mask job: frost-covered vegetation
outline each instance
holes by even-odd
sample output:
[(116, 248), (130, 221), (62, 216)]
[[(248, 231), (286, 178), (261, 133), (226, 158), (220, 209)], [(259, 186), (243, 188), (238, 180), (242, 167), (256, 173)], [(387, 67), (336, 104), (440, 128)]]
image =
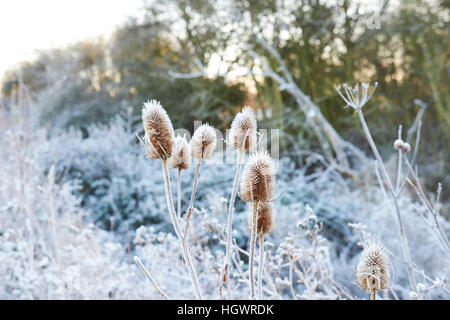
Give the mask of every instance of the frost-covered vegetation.
[[(190, 167), (181, 173), (181, 208), (180, 227), (189, 229), (185, 239), (175, 229), (168, 205), (161, 159), (149, 160), (147, 156), (154, 151), (139, 140), (144, 131), (140, 113), (143, 103), (149, 99), (161, 100), (175, 128), (185, 128), (192, 137), (195, 119), (212, 125), (225, 134), (237, 112), (248, 104), (256, 111), (259, 129), (280, 129), (280, 157), (274, 159), (277, 170), (273, 193), (269, 197), (273, 206), (273, 232), (264, 236), (265, 257), (262, 272), (262, 299), (418, 299), (450, 299), (449, 194), (449, 141), (448, 56), (448, 5), (443, 1), (402, 1), (380, 7), (382, 30), (366, 29), (367, 14), (358, 13), (358, 1), (274, 1), (272, 6), (263, 1), (150, 1), (145, 1), (145, 16), (118, 28), (110, 41), (82, 42), (69, 47), (40, 53), (35, 61), (27, 62), (4, 75), (0, 107), (0, 299), (193, 299), (201, 293), (204, 299), (248, 299), (250, 295), (249, 275), (253, 259), (258, 279), (259, 264), (251, 224), (252, 201), (236, 195), (234, 203), (236, 163), (224, 163), (222, 152), (215, 152), (213, 159), (202, 159), (195, 196), (190, 202), (199, 157), (193, 158)], [(364, 83), (357, 91), (345, 85), (334, 90), (336, 83), (363, 81), (380, 80), (380, 85), (375, 93)], [(177, 169), (170, 169), (172, 192), (177, 207)], [(253, 150), (243, 153), (242, 171)], [(228, 237), (230, 213), (232, 213), (232, 237)], [(139, 267), (139, 260), (148, 271), (148, 279)], [(187, 247), (193, 261), (185, 261)], [(228, 139), (231, 146), (240, 139)]]
[[(0, 248), (1, 268), (0, 293), (2, 299), (155, 299), (160, 297), (138, 270), (131, 257), (136, 253), (144, 262), (161, 288), (172, 298), (192, 298), (193, 294), (188, 275), (181, 257), (181, 249), (171, 226), (165, 202), (163, 177), (159, 162), (146, 160), (144, 152), (130, 129), (126, 113), (107, 126), (90, 126), (86, 138), (75, 130), (63, 131), (50, 135), (37, 122), (39, 108), (26, 101), (26, 92), (21, 92), (21, 102), (2, 106), (1, 156), (2, 160), (1, 183)], [(321, 157), (307, 152), (299, 169), (291, 159), (281, 158), (278, 164), (277, 182), (281, 195), (275, 202), (275, 232), (266, 237), (266, 266), (264, 272), (264, 298), (283, 299), (349, 299), (367, 297), (357, 286), (354, 274), (363, 243), (376, 239), (383, 243), (391, 256), (394, 271), (391, 289), (382, 294), (383, 298), (448, 298), (449, 254), (435, 233), (422, 219), (423, 206), (413, 192), (405, 191), (399, 199), (418, 285), (418, 292), (411, 292), (400, 249), (400, 240), (389, 203), (373, 174), (368, 174), (353, 182), (331, 167), (317, 166), (313, 174), (305, 174)], [(205, 298), (217, 298), (221, 264), (224, 258), (226, 209), (235, 169), (233, 165), (204, 162), (200, 175), (189, 240), (193, 258)], [(246, 205), (237, 199), (234, 225), (231, 278), (233, 299), (248, 298), (248, 249), (249, 235)], [(194, 169), (190, 168), (182, 178), (183, 199), (188, 199)], [(439, 216), (440, 224), (447, 234), (450, 229), (450, 224)], [(189, 203), (182, 202), (183, 211)]]

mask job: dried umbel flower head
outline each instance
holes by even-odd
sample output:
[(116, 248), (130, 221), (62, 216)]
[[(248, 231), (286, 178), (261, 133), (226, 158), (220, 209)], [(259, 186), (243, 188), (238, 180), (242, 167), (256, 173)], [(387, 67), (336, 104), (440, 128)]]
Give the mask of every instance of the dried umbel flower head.
[(372, 292), (389, 288), (390, 282), (390, 260), (383, 246), (379, 243), (371, 243), (365, 247), (361, 255), (356, 272), (356, 279), (358, 284), (361, 288)]
[(190, 142), (191, 152), (193, 157), (198, 160), (207, 159), (211, 158), (214, 152), (216, 145), (216, 134), (215, 129), (211, 126), (207, 124), (203, 124), (195, 131), (193, 136)]
[(176, 136), (175, 138), (171, 156), (170, 161), (172, 167), (178, 169), (185, 169), (189, 168), (191, 161), (191, 150), (189, 144), (184, 136)]
[(361, 109), (368, 101), (372, 96), (374, 92), (378, 85), (376, 81), (372, 90), (370, 90), (370, 85), (367, 83), (362, 83), (361, 86), (357, 85), (350, 87), (346, 84), (342, 85), (343, 89), (341, 92), (341, 85), (336, 86), (336, 90), (341, 97), (347, 104), (349, 106), (356, 110)]
[(273, 163), (273, 161), (267, 151), (258, 151), (250, 156), (242, 174), (242, 179), (240, 185), (240, 196), (242, 200), (248, 202), (271, 201), (274, 194), (275, 169)]
[[(257, 206), (257, 211), (256, 215), (257, 219), (257, 235), (262, 236), (272, 232), (274, 228), (273, 219), (273, 210), (271, 202), (259, 202)], [(252, 226), (253, 220), (252, 222), (253, 213), (252, 209), (249, 214), (249, 224), (251, 228), (251, 224)]]
[(142, 117), (145, 134), (145, 143), (152, 159), (165, 159), (170, 158), (174, 141), (174, 132), (172, 124), (166, 112), (158, 101), (154, 100), (150, 100), (144, 104), (142, 111)]
[(255, 150), (257, 142), (257, 123), (254, 111), (249, 107), (244, 107), (244, 109), (236, 115), (231, 125), (229, 136), (229, 140), (231, 145), (235, 148), (240, 150), (253, 151)]

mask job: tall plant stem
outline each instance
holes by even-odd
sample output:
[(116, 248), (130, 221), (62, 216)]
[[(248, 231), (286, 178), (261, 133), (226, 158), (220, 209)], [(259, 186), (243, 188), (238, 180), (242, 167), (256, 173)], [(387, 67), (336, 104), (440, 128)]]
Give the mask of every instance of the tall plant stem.
[(396, 192), (387, 172), (385, 166), (376, 146), (366, 122), (361, 108), (357, 109), (358, 114), (363, 130), (377, 161), (382, 172), (388, 185), (388, 189), (394, 205), (395, 210), (395, 214), (397, 225), (400, 235), (401, 245), (403, 258), (406, 262), (407, 270), (408, 277), (411, 289), (416, 291), (416, 283), (413, 271), (413, 266), (407, 239), (401, 215)]
[[(230, 199), (229, 204), (227, 215), (227, 234), (226, 253), (224, 263), (221, 272), (219, 291), (219, 294), (222, 299), (222, 293), (223, 286), (226, 282), (227, 288), (231, 286), (230, 281), (228, 274), (230, 268), (229, 264), (232, 247), (232, 227), (234, 207), (235, 200), (238, 187), (242, 162), (242, 159), (244, 155), (245, 150), (239, 150), (238, 152), (237, 167), (233, 187)], [(228, 299), (232, 299), (229, 293)], [(231, 289), (227, 292), (231, 293)]]
[(249, 279), (250, 283), (251, 299), (255, 300), (256, 298), (255, 293), (254, 272), (254, 260), (255, 250), (257, 222), (257, 218), (258, 202), (254, 202), (253, 205), (252, 221), (251, 232), (250, 252), (249, 263)]
[(181, 168), (178, 168), (177, 181), (177, 217), (180, 218), (181, 216)]
[(186, 216), (186, 222), (185, 231), (183, 237), (185, 239), (186, 239), (188, 231), (190, 224), (190, 218), (192, 214), (194, 205), (194, 201), (198, 182), (198, 179), (200, 167), (202, 163), (202, 162), (201, 158), (197, 163), (194, 176), (194, 180), (192, 190), (190, 201)]
[(162, 159), (162, 164), (165, 186), (167, 204), (172, 224), (173, 224), (176, 234), (181, 244), (183, 257), (189, 273), (196, 297), (199, 299), (203, 299), (202, 295), (199, 288), (197, 277), (192, 261), (189, 249), (186, 240), (183, 236), (179, 223), (178, 219), (176, 215), (173, 203), (173, 199), (170, 184), (170, 180), (169, 171), (167, 163), (167, 159)]
[(371, 300), (376, 300), (376, 290), (371, 290)]
[(264, 260), (264, 236), (262, 233), (259, 237), (260, 257), (259, 267), (258, 272), (258, 299), (261, 300), (262, 300), (262, 279)]

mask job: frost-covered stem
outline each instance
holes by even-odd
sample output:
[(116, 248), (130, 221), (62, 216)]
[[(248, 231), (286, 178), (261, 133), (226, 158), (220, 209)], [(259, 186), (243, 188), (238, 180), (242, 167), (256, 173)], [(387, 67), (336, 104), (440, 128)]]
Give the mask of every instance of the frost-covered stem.
[(249, 267), (249, 277), (251, 293), (251, 299), (255, 300), (256, 298), (255, 293), (254, 272), (254, 260), (255, 250), (257, 222), (257, 218), (258, 202), (254, 202), (253, 205), (252, 221), (251, 232), (250, 252)]
[[(400, 187), (402, 168), (402, 152), (401, 147), (398, 151), (398, 159), (396, 183), (396, 194), (399, 195), (400, 191)], [(402, 125), (399, 126), (398, 135), (398, 139), (400, 139), (401, 141), (402, 135)]]
[(178, 168), (177, 183), (177, 217), (180, 218), (181, 216), (181, 168)]
[(53, 167), (51, 167), (50, 171), (51, 178), (50, 176), (51, 181), (49, 181), (50, 185), (49, 191), (50, 213), (51, 217), (50, 218), (52, 231), (52, 235), (54, 242), (55, 259), (57, 264), (58, 270), (58, 274), (60, 279), (62, 300), (66, 300), (65, 288), (64, 281), (62, 275), (62, 269), (59, 256), (59, 251), (57, 235), (56, 226), (55, 212), (54, 205), (53, 190), (54, 176), (51, 175), (53, 171)]
[(192, 261), (189, 249), (186, 240), (183, 236), (175, 211), (173, 203), (173, 199), (170, 184), (170, 180), (169, 171), (167, 163), (167, 159), (162, 159), (162, 164), (165, 186), (167, 204), (172, 224), (173, 224), (176, 234), (181, 244), (182, 248), (183, 257), (186, 265), (187, 266), (195, 294), (198, 299), (203, 299), (199, 287), (197, 277)]
[(158, 293), (161, 297), (162, 299), (166, 300), (170, 300), (170, 299), (167, 295), (158, 285), (153, 278), (148, 270), (137, 256), (134, 256), (134, 260), (141, 270), (146, 276), (150, 281), (154, 288)]
[(408, 178), (407, 180), (413, 188), (428, 211), (432, 215), (434, 222), (434, 229), (437, 230), (437, 234), (446, 250), (450, 250), (450, 244), (445, 233), (442, 229), (440, 224), (438, 220), (438, 210), (441, 192), (442, 192), (442, 186), (439, 182), (438, 187), (436, 200), (436, 204), (434, 208), (430, 202), (427, 198), (420, 183), (419, 179), (407, 157), (404, 155), (405, 162), (414, 181), (414, 184)]
[[(228, 272), (230, 267), (229, 263), (230, 259), (232, 243), (232, 226), (234, 207), (235, 200), (239, 182), (242, 160), (245, 150), (238, 150), (237, 168), (232, 191), (229, 204), (227, 216), (227, 236), (226, 251), (225, 260), (222, 268), (220, 281), (219, 292), (220, 297), (222, 298), (222, 290), (223, 286), (227, 281), (227, 287), (230, 287), (230, 281), (228, 277)], [(228, 296), (228, 299), (231, 299), (231, 296)]]
[(188, 231), (190, 224), (190, 217), (193, 211), (194, 203), (195, 196), (197, 187), (199, 172), (202, 161), (201, 159), (197, 161), (197, 165), (195, 170), (194, 179), (191, 196), (189, 205), (186, 216), (186, 223), (185, 230), (183, 238), (186, 239)]
[(357, 109), (358, 114), (363, 130), (377, 161), (386, 180), (388, 185), (389, 194), (391, 195), (395, 210), (397, 225), (400, 233), (401, 245), (403, 257), (406, 263), (409, 282), (412, 290), (416, 291), (416, 283), (413, 271), (413, 266), (410, 254), (408, 243), (401, 216), (396, 194), (393, 186), (386, 169), (382, 159), (371, 135), (370, 131), (366, 122), (361, 108)]
[(258, 274), (258, 299), (261, 300), (262, 300), (262, 278), (264, 259), (264, 235), (261, 234), (259, 237), (260, 257), (259, 267)]
[(371, 290), (371, 300), (376, 300), (376, 290)]

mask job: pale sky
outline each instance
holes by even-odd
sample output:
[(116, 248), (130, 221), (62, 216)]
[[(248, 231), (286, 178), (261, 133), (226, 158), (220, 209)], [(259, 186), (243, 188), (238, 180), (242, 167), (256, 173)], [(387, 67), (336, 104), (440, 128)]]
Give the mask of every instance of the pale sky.
[(34, 50), (63, 46), (77, 41), (102, 35), (106, 36), (110, 35), (115, 26), (124, 22), (128, 16), (140, 16), (143, 0), (0, 0), (0, 77), (8, 67), (20, 61), (32, 58)]

